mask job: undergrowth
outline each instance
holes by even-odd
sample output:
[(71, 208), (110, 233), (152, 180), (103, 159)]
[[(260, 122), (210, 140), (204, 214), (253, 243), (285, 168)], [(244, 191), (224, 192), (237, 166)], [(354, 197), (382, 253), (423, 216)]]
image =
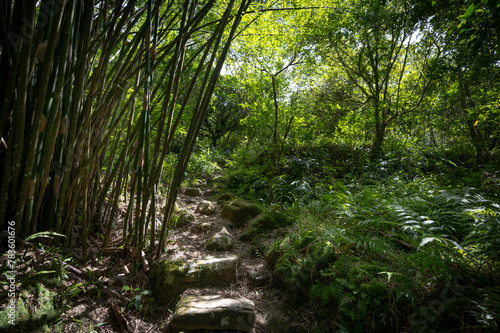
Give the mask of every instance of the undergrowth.
[(398, 188), (366, 186), (357, 191), (344, 187), (328, 190), (304, 208), (300, 225), (283, 240), (275, 243), (268, 256), (276, 274), (292, 293), (301, 293), (320, 308), (334, 307), (337, 315), (332, 322), (338, 329), (349, 327), (349, 332), (379, 331), (384, 330), (396, 331), (407, 330), (420, 332), (461, 330), (466, 331), (480, 330), (495, 331), (500, 321), (500, 289), (498, 285), (498, 240), (500, 236), (500, 205), (471, 188), (453, 189), (443, 188), (430, 181), (419, 180), (408, 184), (398, 184)]
[(228, 165), (226, 187), (239, 196), (269, 204), (279, 204), (300, 217), (285, 237), (271, 247), (266, 258), (286, 292), (285, 300), (298, 306), (305, 303), (314, 308), (318, 322), (312, 331), (359, 332), (373, 331), (450, 332), (498, 331), (500, 322), (499, 256), (500, 238), (499, 169), (494, 163), (478, 167), (473, 157), (462, 151), (404, 148), (370, 160), (369, 150), (338, 145), (325, 145), (317, 147), (291, 150), (282, 158), (279, 170), (264, 169), (257, 154), (253, 159), (246, 153), (244, 161)]

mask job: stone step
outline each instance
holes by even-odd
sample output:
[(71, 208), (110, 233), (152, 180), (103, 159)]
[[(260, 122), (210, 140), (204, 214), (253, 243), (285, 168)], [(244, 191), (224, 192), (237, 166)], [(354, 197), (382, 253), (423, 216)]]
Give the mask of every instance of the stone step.
[(225, 227), (222, 228), (222, 229), (207, 241), (206, 246), (208, 250), (217, 251), (227, 251), (232, 249), (234, 245), (234, 243), (230, 233), (229, 233)]
[(177, 304), (170, 325), (177, 330), (232, 330), (240, 332), (250, 332), (254, 325), (256, 317), (254, 303), (248, 299), (242, 298), (232, 299), (234, 298), (224, 298), (219, 295), (210, 295), (198, 296), (190, 295), (182, 298)]
[(150, 281), (155, 299), (161, 304), (166, 304), (177, 298), (183, 291), (190, 287), (205, 287), (215, 285), (228, 285), (237, 280), (237, 271), (240, 259), (238, 255), (230, 254), (224, 255), (210, 256), (191, 262), (176, 262), (161, 260), (153, 264), (149, 273)]

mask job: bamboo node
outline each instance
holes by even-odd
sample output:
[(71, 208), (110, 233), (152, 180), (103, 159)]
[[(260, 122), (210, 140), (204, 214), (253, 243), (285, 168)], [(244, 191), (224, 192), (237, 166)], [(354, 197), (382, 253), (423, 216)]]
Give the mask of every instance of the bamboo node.
[(40, 62), (44, 62), (44, 59), (47, 46), (48, 42), (49, 41), (44, 41), (43, 43), (39, 44), (36, 52), (36, 56)]
[(60, 176), (59, 175), (55, 175), (54, 178), (53, 186), (53, 190), (54, 194), (59, 195), (60, 180)]
[(67, 125), (67, 121), (68, 117), (66, 116), (61, 120), (59, 134), (62, 135), (66, 134)]
[(28, 194), (28, 198), (30, 199), (34, 198), (34, 194), (36, 181), (36, 176), (30, 180), (30, 182)]
[(143, 167), (144, 165), (144, 147), (142, 147), (139, 152), (139, 167)]
[(43, 133), (46, 132), (47, 126), (47, 120), (44, 114), (42, 114), (42, 116), (39, 128), (39, 133)]

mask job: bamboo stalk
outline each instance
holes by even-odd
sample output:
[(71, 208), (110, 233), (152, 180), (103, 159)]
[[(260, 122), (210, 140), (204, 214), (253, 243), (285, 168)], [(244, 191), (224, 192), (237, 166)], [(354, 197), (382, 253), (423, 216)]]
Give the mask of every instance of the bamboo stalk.
[[(17, 199), (18, 188), (21, 175), (22, 154), (18, 153), (24, 150), (25, 124), (26, 114), (27, 94), (29, 82), (29, 73), (31, 54), (31, 50), (30, 45), (33, 38), (33, 32), (30, 30), (26, 36), (26, 43), (21, 45), (19, 52), (19, 57), (15, 57), (19, 62), (19, 68), (18, 99), (15, 106), (13, 123), (15, 127), (12, 129), (13, 139), (8, 141), (8, 146), (6, 154), (5, 168), (2, 176), (0, 190), (0, 229), (6, 230), (6, 211), (9, 203), (15, 203)], [(25, 16), (29, 23), (33, 21), (35, 10), (35, 3), (33, 0), (26, 8)], [(9, 80), (3, 101), (6, 103), (11, 100), (6, 98), (9, 93), (8, 91), (13, 84)], [(7, 105), (2, 110), (2, 115), (8, 116)], [(15, 74), (12, 73), (7, 77), (14, 82)], [(11, 71), (15, 71), (16, 65), (15, 63), (11, 66)], [(0, 124), (0, 133), (2, 133), (4, 125)], [(2, 49), (8, 49), (6, 44)]]
[[(30, 188), (36, 180), (36, 177), (33, 177), (32, 171), (36, 168), (35, 163), (37, 139), (42, 121), (43, 112), (45, 105), (44, 101), (46, 96), (50, 75), (51, 65), (51, 61), (46, 61), (41, 64), (39, 89), (36, 98), (37, 102), (38, 101), (30, 131), (27, 143), (25, 162), (25, 170), (23, 173), (23, 177), (19, 192), (14, 218), (17, 235), (20, 232), (22, 219), (25, 213), (30, 216), (29, 207), (25, 198), (32, 201), (33, 197), (27, 196), (33, 194), (28, 192)], [(62, 19), (63, 6), (55, 13), (51, 31), (51, 35), (48, 41), (47, 48), (44, 55), (51, 59), (54, 53)], [(27, 220), (24, 229), (25, 232), (30, 230), (29, 224), (31, 221)], [(25, 206), (28, 206), (28, 211), (25, 212)]]

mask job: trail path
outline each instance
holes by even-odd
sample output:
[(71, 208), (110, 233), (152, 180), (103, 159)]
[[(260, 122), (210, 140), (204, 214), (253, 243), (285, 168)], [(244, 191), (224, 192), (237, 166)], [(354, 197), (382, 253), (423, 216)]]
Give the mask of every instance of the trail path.
[[(168, 251), (165, 260), (191, 262), (213, 256), (219, 257), (232, 254), (239, 255), (239, 260), (236, 281), (224, 286), (209, 285), (193, 287), (188, 286), (180, 296), (182, 298), (187, 296), (218, 295), (226, 299), (239, 299), (243, 298), (253, 302), (255, 309), (255, 322), (251, 331), (256, 333), (289, 332), (293, 325), (291, 311), (284, 303), (280, 302), (281, 291), (271, 286), (272, 272), (266, 267), (264, 258), (251, 254), (252, 244), (238, 240), (245, 228), (238, 228), (229, 220), (221, 216), (222, 204), (216, 204), (217, 197), (205, 195), (211, 192), (207, 190), (200, 196), (188, 196), (181, 193), (178, 198), (179, 207), (181, 211), (186, 211), (194, 215), (195, 219), (187, 225), (176, 229), (170, 237), (171, 242), (167, 246)], [(234, 242), (233, 249), (226, 251), (208, 251), (206, 244), (208, 240), (223, 229), (225, 227)], [(212, 203), (215, 209), (214, 214), (208, 215), (197, 212), (197, 207), (203, 201), (208, 201)], [(271, 237), (266, 237), (261, 243), (272, 244)]]

